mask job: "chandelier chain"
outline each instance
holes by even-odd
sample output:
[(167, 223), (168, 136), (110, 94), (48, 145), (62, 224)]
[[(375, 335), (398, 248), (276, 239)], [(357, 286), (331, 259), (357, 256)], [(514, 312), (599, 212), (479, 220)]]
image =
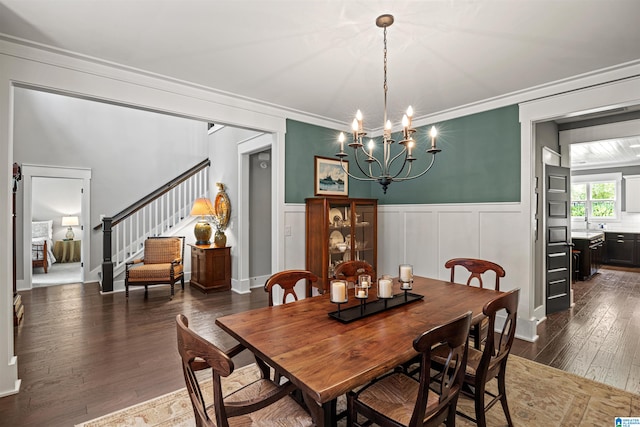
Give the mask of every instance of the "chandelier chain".
[(387, 120), (387, 94), (388, 90), (387, 75), (387, 27), (384, 27), (384, 47), (383, 51), (384, 61), (384, 79), (383, 83), (384, 97), (384, 116), (383, 127)]

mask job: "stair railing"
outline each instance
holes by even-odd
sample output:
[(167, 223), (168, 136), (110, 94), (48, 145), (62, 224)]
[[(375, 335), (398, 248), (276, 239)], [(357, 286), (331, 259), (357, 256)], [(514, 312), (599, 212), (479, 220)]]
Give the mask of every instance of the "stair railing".
[(104, 217), (101, 224), (93, 228), (97, 230), (102, 228), (103, 234), (103, 256), (101, 282), (103, 292), (113, 291), (113, 277), (123, 271), (126, 263), (140, 255), (144, 247), (144, 242), (148, 237), (168, 234), (172, 228), (189, 216), (190, 211), (195, 199), (201, 197), (207, 197), (209, 186), (209, 178), (208, 174), (210, 163), (209, 158), (182, 174), (123, 210), (112, 217)]

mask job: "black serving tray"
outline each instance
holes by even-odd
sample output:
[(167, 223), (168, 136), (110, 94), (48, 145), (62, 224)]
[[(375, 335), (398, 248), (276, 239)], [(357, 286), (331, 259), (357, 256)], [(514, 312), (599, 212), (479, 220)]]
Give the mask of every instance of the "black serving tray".
[(366, 304), (361, 302), (359, 305), (353, 306), (328, 313), (329, 316), (343, 323), (348, 323), (375, 314), (379, 313), (423, 299), (423, 295), (416, 294), (409, 292), (401, 292), (403, 293), (395, 294), (392, 298), (384, 299), (379, 299), (370, 301), (366, 301)]

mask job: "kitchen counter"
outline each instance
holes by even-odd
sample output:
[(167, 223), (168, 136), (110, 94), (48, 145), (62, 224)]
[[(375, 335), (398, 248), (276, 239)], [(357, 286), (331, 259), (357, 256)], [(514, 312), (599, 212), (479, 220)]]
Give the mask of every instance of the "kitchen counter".
[(589, 240), (593, 239), (597, 237), (604, 237), (604, 231), (606, 230), (578, 230), (574, 231), (572, 230), (571, 234), (571, 238), (574, 239), (585, 239)]

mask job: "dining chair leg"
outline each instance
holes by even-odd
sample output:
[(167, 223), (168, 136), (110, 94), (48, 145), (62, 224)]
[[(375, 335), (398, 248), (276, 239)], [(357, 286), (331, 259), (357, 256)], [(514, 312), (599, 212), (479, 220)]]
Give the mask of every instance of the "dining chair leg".
[(475, 386), (475, 407), (476, 423), (478, 427), (486, 427), (485, 404), (485, 389), (484, 384), (480, 384)]
[(446, 423), (446, 427), (455, 427), (456, 412), (457, 402), (458, 399), (456, 397), (456, 402), (452, 403), (449, 407)]
[(503, 366), (498, 376), (498, 389), (499, 391), (501, 404), (509, 427), (513, 427), (513, 423), (510, 414), (507, 401), (506, 390), (506, 384), (505, 367)]

